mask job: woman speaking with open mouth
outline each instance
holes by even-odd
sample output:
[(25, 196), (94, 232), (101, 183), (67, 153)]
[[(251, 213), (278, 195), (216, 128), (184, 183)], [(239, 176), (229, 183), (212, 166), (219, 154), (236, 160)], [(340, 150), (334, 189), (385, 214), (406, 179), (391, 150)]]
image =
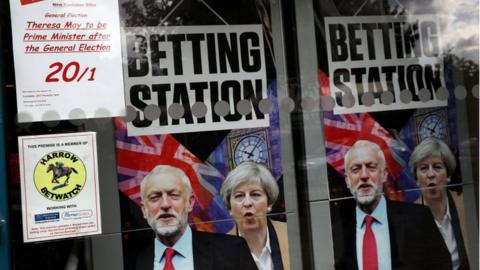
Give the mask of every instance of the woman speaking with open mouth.
[(279, 190), (277, 183), (269, 170), (260, 164), (251, 162), (244, 162), (231, 171), (227, 176), (222, 185), (221, 192), (222, 199), (232, 215), (235, 219), (236, 225), (229, 233), (238, 235), (244, 238), (248, 245), (259, 270), (278, 270), (289, 269), (288, 245), (287, 234), (287, 228), (285, 223), (271, 220), (267, 215), (272, 211), (272, 206), (275, 202), (278, 196)]
[(461, 196), (456, 192), (451, 192), (446, 188), (450, 182), (450, 178), (454, 172), (456, 167), (456, 163), (455, 158), (449, 147), (441, 140), (434, 138), (428, 138), (415, 147), (409, 161), (409, 167), (412, 174), (416, 179), (422, 195), (417, 202), (428, 206), (431, 210), (438, 228), (441, 233), (450, 252), (454, 270), (460, 270), (469, 269), (469, 265), (466, 252), (464, 240), (462, 233), (464, 225), (464, 219), (458, 217), (463, 215), (464, 210)]

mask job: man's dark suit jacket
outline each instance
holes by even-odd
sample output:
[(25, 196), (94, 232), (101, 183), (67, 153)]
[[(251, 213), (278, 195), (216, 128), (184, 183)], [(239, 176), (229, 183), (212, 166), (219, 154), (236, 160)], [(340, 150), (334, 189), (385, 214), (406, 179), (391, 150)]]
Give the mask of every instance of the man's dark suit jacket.
[[(392, 269), (408, 269), (417, 270), (430, 269), (435, 270), (439, 269), (452, 270), (450, 254), (442, 237), (435, 223), (430, 210), (426, 206), (391, 201), (387, 200), (387, 208), (388, 222), (390, 234), (391, 258)], [(355, 203), (352, 199), (344, 202), (340, 207), (332, 207), (332, 225), (334, 246), (335, 264), (335, 269), (358, 269), (357, 262), (356, 239), (356, 222)]]
[[(244, 239), (239, 237), (222, 234), (199, 232), (192, 229), (193, 256), (194, 270), (257, 270), (257, 267), (252, 257), (249, 249)], [(143, 245), (137, 247), (135, 254), (124, 254), (125, 270), (153, 270), (154, 248), (154, 235), (152, 231), (149, 238), (144, 237)], [(136, 249), (130, 248), (130, 252)]]

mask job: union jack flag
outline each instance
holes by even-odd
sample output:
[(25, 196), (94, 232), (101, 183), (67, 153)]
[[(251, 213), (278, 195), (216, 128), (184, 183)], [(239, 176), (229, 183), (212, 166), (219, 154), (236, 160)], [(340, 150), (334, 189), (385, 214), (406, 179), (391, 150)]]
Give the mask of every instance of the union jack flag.
[(418, 196), (418, 192), (402, 192), (406, 190), (415, 189), (416, 185), (408, 170), (408, 161), (411, 151), (402, 141), (396, 138), (385, 129), (372, 117), (367, 113), (351, 114), (335, 115), (331, 112), (324, 112), (325, 141), (327, 158), (327, 162), (338, 172), (342, 175), (345, 175), (344, 160), (345, 154), (356, 141), (361, 140), (368, 140), (380, 146), (385, 156), (387, 169), (389, 174), (388, 181), (385, 186), (387, 196), (392, 199), (397, 200), (414, 201)]
[[(327, 161), (340, 175), (345, 175), (344, 160), (345, 154), (357, 140), (367, 140), (379, 145), (385, 156), (387, 169), (389, 174), (388, 181), (385, 186), (387, 196), (391, 199), (412, 202), (418, 198), (419, 194), (415, 181), (408, 171), (408, 161), (412, 150), (400, 139), (395, 137), (378, 123), (370, 114), (365, 113), (334, 115), (330, 110), (323, 113), (324, 119), (324, 126)], [(321, 86), (321, 96), (330, 96), (328, 76), (324, 72), (320, 70), (318, 75)]]
[(367, 140), (379, 145), (384, 152), (389, 173), (395, 178), (399, 177), (401, 173), (403, 162), (399, 157), (395, 157), (396, 152), (390, 151), (390, 145), (395, 144), (399, 144), (390, 133), (378, 124), (368, 113), (352, 114), (334, 115), (330, 112), (325, 112), (324, 117), (325, 135), (327, 151), (327, 162), (336, 169), (339, 173), (344, 174), (344, 163), (343, 158), (345, 154), (356, 141), (361, 140)]
[(198, 159), (172, 136), (168, 134), (164, 135), (140, 136), (127, 136), (126, 125), (120, 118), (115, 119), (116, 131), (116, 144), (118, 183), (119, 189), (139, 206), (141, 201), (140, 188), (140, 184), (143, 178), (157, 165), (161, 164), (170, 165), (182, 169), (190, 179), (193, 193), (196, 200), (190, 219), (199, 230), (207, 231), (226, 232), (233, 225), (228, 222), (210, 223), (214, 220), (220, 220), (229, 218), (228, 212), (222, 202), (217, 190), (218, 183), (223, 182), (224, 176), (214, 167), (209, 164)]

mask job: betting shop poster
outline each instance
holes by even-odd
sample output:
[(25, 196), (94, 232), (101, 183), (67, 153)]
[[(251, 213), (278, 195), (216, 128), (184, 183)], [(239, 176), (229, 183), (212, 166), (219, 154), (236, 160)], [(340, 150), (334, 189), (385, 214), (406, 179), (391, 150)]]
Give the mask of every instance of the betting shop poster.
[(18, 114), (18, 122), (50, 121), (54, 120), (120, 116), (124, 115), (125, 107), (123, 89), (118, 2), (113, 0), (84, 0), (72, 1), (40, 0), (10, 0), (16, 83)]
[[(122, 42), (124, 54), (124, 70), (126, 103), (135, 110), (135, 119), (128, 123), (128, 134), (132, 136), (200, 131), (223, 130), (238, 128), (265, 127), (269, 125), (269, 115), (261, 112), (260, 106), (267, 98), (267, 87), (262, 24), (250, 25), (175, 26), (165, 27), (123, 27)], [(180, 105), (182, 112), (179, 118), (172, 118), (170, 111), (174, 103)], [(157, 117), (148, 119), (145, 115), (148, 107), (158, 108)], [(246, 101), (249, 113), (241, 114), (237, 105), (239, 101)], [(225, 115), (221, 115), (215, 108), (225, 105)], [(202, 114), (193, 113), (195, 107), (202, 109)]]
[[(325, 17), (325, 30), (324, 47), (328, 47), (326, 59), (319, 59), (319, 77), (321, 88), (321, 95), (332, 97), (335, 101), (335, 107), (331, 110), (323, 110), (323, 118), (325, 145), (331, 206), (333, 233), (339, 228), (350, 208), (354, 204), (351, 193), (345, 182), (345, 153), (358, 141), (369, 141), (379, 146), (385, 156), (385, 166), (388, 176), (382, 190), (385, 197), (391, 200), (428, 205), (426, 202), (430, 189), (419, 189), (419, 183), (411, 171), (409, 162), (416, 147), (427, 139), (432, 138), (442, 141), (449, 147), (456, 161), (455, 169), (449, 172), (448, 186), (445, 187), (452, 219), (461, 229), (463, 237), (455, 236), (461, 254), (468, 241), (462, 189), (462, 174), (460, 169), (459, 144), (456, 107), (454, 74), (461, 71), (451, 62), (444, 60), (451, 56), (442, 45), (442, 33), (438, 16), (432, 15), (411, 15), (405, 16), (375, 16)], [(354, 97), (351, 104), (345, 96)], [(337, 247), (342, 248), (342, 243), (334, 243)], [(442, 182), (436, 174), (437, 184)]]
[[(120, 1), (121, 21), (125, 26), (123, 39), (125, 50), (135, 50), (124, 53), (128, 63), (123, 70), (132, 73), (124, 75), (128, 102), (136, 110), (136, 119), (128, 124), (120, 118), (115, 118), (116, 136), (116, 157), (122, 216), (123, 246), (124, 254), (135, 254), (139, 247), (152, 240), (151, 235), (152, 230), (145, 220), (140, 209), (141, 201), (140, 184), (144, 177), (157, 165), (169, 165), (182, 169), (191, 181), (195, 204), (189, 218), (189, 224), (194, 230), (222, 233), (227, 233), (236, 225), (220, 195), (220, 190), (227, 173), (243, 162), (250, 161), (264, 164), (271, 172), (280, 187), (280, 194), (269, 215), (271, 219), (285, 222), (286, 218), (283, 194), (283, 180), (277, 87), (269, 16), (259, 16), (270, 7), (262, 5), (268, 1), (233, 1), (226, 6), (223, 1), (208, 1), (209, 7), (199, 1), (172, 1), (172, 5), (157, 5), (147, 11), (143, 2)], [(177, 120), (165, 115), (165, 108), (171, 107), (172, 102), (183, 104), (185, 115)], [(213, 112), (216, 102), (221, 100), (229, 104), (228, 116), (220, 116)], [(197, 117), (189, 111), (193, 104), (201, 102), (207, 107), (205, 117)], [(251, 113), (241, 115), (235, 106), (239, 100), (246, 100)], [(152, 105), (160, 107), (159, 117), (153, 120), (145, 116)], [(260, 111), (262, 99), (268, 99), (272, 103), (270, 112)], [(129, 257), (125, 255), (124, 264), (127, 270), (130, 264)], [(288, 239), (286, 233), (278, 238)]]
[[(445, 86), (440, 29), (440, 25), (437, 17), (433, 15), (417, 15), (413, 16), (357, 16), (325, 17), (325, 30), (330, 83), (330, 91), (324, 94), (334, 98), (336, 106), (333, 110), (335, 114), (422, 108), (447, 105), (446, 99), (441, 100), (437, 95), (437, 89)], [(421, 95), (427, 95), (426, 99), (421, 99)]]
[(23, 232), (24, 242), (30, 242), (90, 235), (101, 234), (101, 220), (99, 196), (96, 137), (96, 132), (26, 136), (18, 137), (20, 165)]
[[(318, 70), (321, 87), (321, 95), (335, 97), (336, 104), (333, 110), (323, 112), (327, 162), (329, 166), (329, 181), (332, 198), (352, 195), (344, 187), (344, 154), (358, 140), (367, 140), (378, 144), (385, 154), (389, 176), (384, 190), (390, 199), (415, 202), (420, 196), (416, 181), (409, 171), (408, 162), (413, 149), (424, 140), (431, 137), (439, 139), (447, 143), (454, 154), (458, 156), (458, 142), (452, 66), (443, 62), (444, 52), (442, 52), (441, 33), (438, 16), (432, 15), (409, 15), (411, 16), (325, 17), (326, 40), (328, 63), (320, 62), (319, 66), (328, 68), (328, 70)], [(355, 95), (353, 106), (342, 105), (343, 95)], [(382, 103), (382, 94), (386, 92), (391, 92), (393, 97), (387, 105)], [(367, 105), (362, 97), (366, 93), (373, 93), (373, 102)], [(461, 182), (458, 166), (456, 172), (452, 177), (452, 184)], [(401, 93), (403, 89), (408, 89), (410, 100), (404, 100)], [(429, 98), (420, 99), (422, 89), (427, 89)]]

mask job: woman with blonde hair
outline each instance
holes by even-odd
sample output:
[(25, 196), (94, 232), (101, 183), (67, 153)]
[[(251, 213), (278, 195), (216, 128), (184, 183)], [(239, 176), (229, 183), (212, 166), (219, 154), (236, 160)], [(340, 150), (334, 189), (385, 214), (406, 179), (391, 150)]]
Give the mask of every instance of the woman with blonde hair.
[(469, 269), (469, 265), (462, 232), (465, 232), (464, 219), (458, 216), (464, 217), (464, 210), (460, 195), (455, 192), (451, 192), (446, 188), (450, 182), (450, 178), (454, 172), (456, 167), (456, 163), (455, 158), (449, 147), (441, 140), (434, 138), (428, 138), (415, 147), (409, 161), (409, 167), (412, 174), (416, 179), (422, 195), (417, 202), (428, 206), (432, 213), (439, 229), (451, 254), (453, 269)]
[(267, 215), (272, 211), (272, 207), (278, 197), (279, 191), (277, 183), (269, 170), (260, 164), (252, 162), (245, 162), (238, 166), (228, 174), (222, 185), (221, 192), (222, 199), (235, 220), (236, 226), (228, 233), (241, 236), (245, 239), (250, 249), (252, 255), (260, 270), (277, 270), (290, 269), (289, 262), (287, 231), (286, 223), (271, 220)]

